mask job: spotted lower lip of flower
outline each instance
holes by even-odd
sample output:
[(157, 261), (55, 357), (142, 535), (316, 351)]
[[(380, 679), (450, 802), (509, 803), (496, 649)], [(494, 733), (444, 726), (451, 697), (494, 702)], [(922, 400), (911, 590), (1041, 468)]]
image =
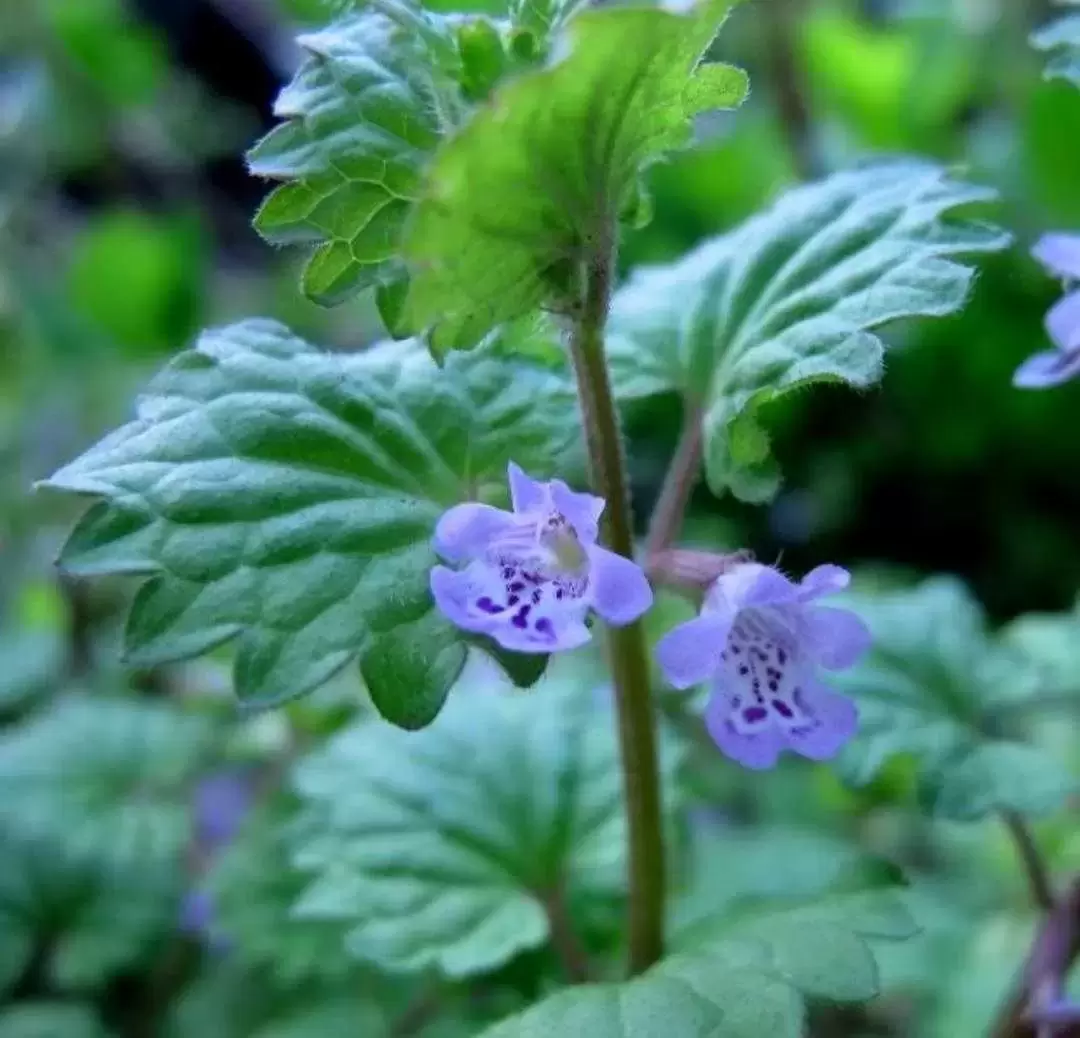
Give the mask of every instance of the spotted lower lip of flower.
[(650, 607), (653, 593), (639, 565), (596, 544), (604, 499), (572, 491), (563, 481), (537, 482), (511, 461), (508, 472), (513, 508), (512, 513), (474, 502), (457, 505), (444, 514), (437, 525), (433, 546), (443, 559), (462, 568), (437, 565), (431, 570), (430, 585), (437, 606), (453, 623), (466, 630), (490, 636), (504, 648), (525, 653), (546, 653), (576, 648), (591, 639), (585, 621), (591, 609), (615, 627), (634, 621)]
[(831, 759), (852, 736), (858, 724), (855, 704), (817, 680), (817, 667), (838, 670), (852, 666), (870, 645), (870, 633), (861, 620), (851, 611), (815, 605), (816, 598), (844, 589), (851, 578), (843, 568), (828, 565), (815, 568), (797, 585), (774, 568), (747, 562), (722, 575), (709, 590), (699, 616), (675, 628), (657, 644), (657, 658), (667, 679), (678, 689), (709, 681), (713, 687), (704, 718), (710, 735), (724, 754), (750, 769), (772, 768), (785, 748), (813, 760)]

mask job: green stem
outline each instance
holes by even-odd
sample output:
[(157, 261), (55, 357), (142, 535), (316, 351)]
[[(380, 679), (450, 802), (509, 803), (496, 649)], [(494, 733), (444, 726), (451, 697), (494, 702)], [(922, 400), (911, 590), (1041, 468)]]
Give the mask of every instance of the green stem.
[[(640, 620), (622, 628), (609, 628), (607, 636), (615, 698), (627, 813), (629, 853), (628, 971), (631, 976), (641, 973), (661, 958), (663, 943), (665, 868), (655, 719), (650, 693), (650, 669), (643, 628)], [(603, 337), (611, 296), (615, 252), (613, 226), (607, 226), (587, 270), (584, 297), (575, 317), (570, 337), (570, 349), (575, 369), (594, 489), (605, 499), (605, 543), (613, 552), (632, 559), (634, 552), (632, 518), (621, 435), (606, 363)]]
[(1033, 900), (1039, 908), (1047, 912), (1052, 911), (1055, 903), (1055, 896), (1049, 872), (1033, 836), (1024, 819), (1018, 812), (1010, 809), (1003, 809), (999, 814), (1015, 845), (1030, 888)]

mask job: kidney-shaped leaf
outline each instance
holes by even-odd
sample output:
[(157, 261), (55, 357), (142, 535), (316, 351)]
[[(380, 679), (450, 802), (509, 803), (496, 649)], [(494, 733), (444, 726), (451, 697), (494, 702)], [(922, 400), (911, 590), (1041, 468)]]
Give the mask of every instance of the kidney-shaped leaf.
[(314, 348), (271, 321), (250, 321), (208, 333), (163, 371), (139, 403), (138, 417), (54, 475), (46, 485), (104, 497), (79, 522), (60, 558), (73, 573), (149, 573), (134, 601), (125, 636), (127, 655), (136, 664), (153, 665), (197, 654), (236, 638), (234, 684), (241, 700), (265, 706), (307, 693), (357, 656), (371, 696), (385, 717), (404, 726), (419, 727), (432, 719), (465, 661), (466, 642), (434, 609), (428, 585), (433, 527), (444, 509), (466, 498), (503, 493), (508, 458), (543, 476), (576, 441), (572, 389), (562, 375), (484, 350), (454, 358), (441, 372), (417, 342), (389, 343), (355, 355), (334, 355)]
[[(301, 764), (295, 784), (310, 813), (310, 840), (297, 852), (297, 863), (317, 876), (296, 909), (299, 915), (351, 920), (348, 948), (357, 956), (394, 971), (419, 971), (432, 966), (456, 978), (493, 969), (521, 950), (542, 945), (549, 935), (549, 907), (565, 903), (579, 928), (604, 905), (609, 910), (625, 889), (625, 835), (620, 772), (611, 711), (578, 681), (545, 680), (526, 696), (509, 694), (484, 679), (474, 683), (469, 671), (437, 720), (421, 733), (405, 733), (378, 721), (361, 722)], [(678, 798), (669, 790), (664, 806), (673, 811)], [(676, 761), (669, 752), (663, 757), (668, 776)]]
[(851, 604), (868, 623), (874, 635), (871, 651), (856, 668), (836, 675), (834, 680), (859, 702), (860, 731), (841, 759), (854, 782), (869, 781), (893, 754), (910, 754), (918, 763), (921, 796), (942, 816), (959, 819), (978, 818), (997, 808), (1039, 814), (1055, 809), (1080, 783), (1060, 761), (1043, 749), (1014, 739), (1008, 725), (1041, 690), (1041, 674), (1031, 661), (988, 633), (981, 609), (959, 581), (942, 577), (930, 579), (913, 589), (872, 596), (853, 596)]
[(1009, 242), (1008, 234), (969, 221), (942, 222), (946, 210), (995, 197), (992, 191), (950, 180), (939, 168), (919, 162), (892, 162), (835, 175), (784, 194), (772, 207), (724, 236), (708, 241), (672, 265), (639, 270), (614, 298), (609, 349), (616, 393), (625, 399), (676, 390), (703, 413), (706, 471), (710, 485), (717, 494), (729, 489), (744, 500), (767, 500), (779, 486), (779, 474), (757, 415), (759, 407), (801, 385), (827, 380), (865, 388), (880, 379), (884, 345), (873, 329), (896, 318), (945, 315), (959, 309), (967, 298), (974, 271), (954, 260), (955, 255), (999, 249)]

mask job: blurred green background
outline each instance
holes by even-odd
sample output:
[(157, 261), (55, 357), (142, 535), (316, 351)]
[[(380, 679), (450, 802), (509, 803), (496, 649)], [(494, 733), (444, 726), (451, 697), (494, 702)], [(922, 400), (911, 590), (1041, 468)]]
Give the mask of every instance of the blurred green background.
[[(948, 571), (967, 581), (995, 621), (1070, 607), (1080, 587), (1080, 382), (1042, 393), (1016, 391), (1009, 382), (1017, 363), (1046, 344), (1041, 318), (1061, 291), (1026, 251), (1044, 230), (1080, 229), (1080, 90), (1041, 79), (1045, 57), (1029, 48), (1027, 34), (1053, 13), (1041, 0), (747, 0), (722, 36), (721, 56), (750, 70), (754, 94), (743, 110), (703, 121), (700, 146), (651, 171), (655, 219), (624, 240), (623, 267), (672, 259), (701, 239), (733, 226), (795, 181), (878, 155), (917, 153), (937, 158), (1002, 192), (994, 219), (1014, 230), (1016, 247), (985, 262), (969, 306), (956, 318), (888, 329), (896, 344), (883, 387), (863, 395), (825, 387), (782, 402), (767, 415), (785, 478), (784, 490), (769, 507), (751, 508), (698, 491), (686, 529), (689, 540), (714, 546), (745, 547), (798, 573), (822, 561), (917, 575)], [(1, 0), (0, 5), (0, 719), (9, 726), (70, 683), (133, 687), (142, 694), (220, 692), (224, 670), (212, 662), (161, 673), (117, 674), (117, 634), (129, 588), (118, 581), (86, 587), (58, 583), (50, 562), (79, 506), (53, 496), (29, 494), (31, 485), (129, 416), (139, 386), (202, 327), (257, 314), (281, 318), (305, 337), (333, 348), (358, 349), (381, 335), (373, 307), (367, 298), (325, 311), (304, 300), (296, 288), (302, 256), (263, 245), (248, 224), (265, 189), (245, 172), (242, 151), (272, 125), (271, 102), (296, 65), (293, 35), (346, 6), (333, 0)], [(627, 415), (633, 483), (639, 514), (645, 514), (657, 491), (681, 421), (675, 400), (652, 400)], [(781, 819), (835, 817), (887, 828), (892, 816), (862, 816), (884, 789), (855, 796), (822, 771), (811, 786), (777, 782), (755, 808)], [(981, 994), (952, 990), (949, 1012), (962, 1013), (966, 998), (984, 1009), (1022, 951), (1024, 921), (1007, 918), (972, 939), (970, 975), (991, 976)], [(14, 975), (13, 1001), (49, 997), (68, 988), (38, 967)], [(995, 833), (977, 851), (1017, 891), (1010, 850)], [(239, 756), (281, 736), (272, 720), (245, 727)], [(887, 1033), (838, 1017), (822, 1034)], [(336, 716), (332, 704), (299, 720), (316, 733)], [(3, 1030), (0, 1037), (93, 1032)], [(737, 805), (763, 794), (723, 788)], [(116, 974), (141, 976), (138, 958)]]

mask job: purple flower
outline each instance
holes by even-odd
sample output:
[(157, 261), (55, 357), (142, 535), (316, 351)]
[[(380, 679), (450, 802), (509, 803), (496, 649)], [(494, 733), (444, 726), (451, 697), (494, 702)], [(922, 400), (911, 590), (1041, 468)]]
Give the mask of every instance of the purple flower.
[[(1045, 327), (1056, 348), (1033, 354), (1014, 373), (1013, 384), (1021, 388), (1043, 388), (1060, 384), (1080, 374), (1080, 290), (1069, 292), (1050, 309), (1045, 320)], [(1052, 276), (1060, 277), (1067, 282), (1080, 280), (1080, 235), (1057, 233), (1044, 235), (1032, 250), (1032, 254)]]
[(431, 569), (430, 586), (437, 605), (459, 628), (491, 636), (505, 649), (522, 652), (545, 653), (576, 648), (591, 639), (584, 621), (591, 607), (611, 625), (626, 625), (642, 615), (652, 603), (652, 591), (639, 565), (596, 544), (604, 499), (570, 490), (563, 481), (536, 482), (511, 461), (508, 472), (513, 508), (512, 513), (479, 503), (458, 504), (443, 515), (436, 528), (433, 547), (446, 561), (465, 565), (457, 571), (440, 565)]
[(221, 770), (208, 776), (200, 782), (195, 792), (194, 803), (195, 839), (200, 848), (206, 851), (214, 851), (230, 842), (242, 823), (252, 801), (252, 778), (244, 770)]
[(861, 620), (850, 611), (812, 604), (818, 597), (844, 589), (850, 580), (848, 572), (831, 564), (815, 568), (797, 585), (772, 567), (745, 562), (732, 568), (711, 585), (699, 616), (669, 632), (657, 645), (658, 662), (670, 683), (680, 690), (711, 679), (712, 693), (704, 716), (709, 733), (724, 754), (751, 769), (771, 768), (784, 748), (818, 761), (834, 756), (857, 729), (856, 705), (816, 680), (816, 666), (837, 670), (852, 666), (870, 645), (870, 633)]

